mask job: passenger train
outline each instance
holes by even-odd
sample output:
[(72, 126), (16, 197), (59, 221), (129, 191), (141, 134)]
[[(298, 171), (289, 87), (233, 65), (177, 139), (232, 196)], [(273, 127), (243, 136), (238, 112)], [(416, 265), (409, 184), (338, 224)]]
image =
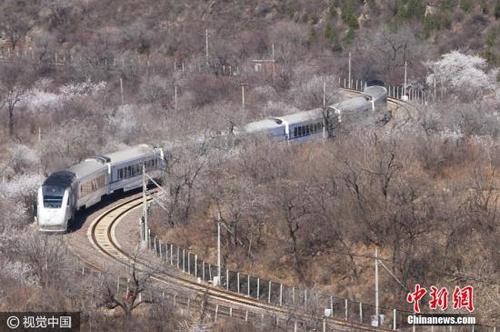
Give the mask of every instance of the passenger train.
[[(37, 205), (37, 219), (40, 231), (49, 232), (67, 232), (68, 224), (78, 210), (89, 207), (99, 202), (103, 196), (119, 191), (128, 191), (142, 186), (142, 168), (144, 164), (149, 176), (159, 179), (167, 163), (164, 150), (147, 145), (140, 145), (124, 150), (87, 159), (65, 170), (53, 173), (46, 179), (38, 190)], [(304, 141), (322, 135), (324, 131), (324, 116), (322, 108), (271, 118), (250, 123), (233, 131), (234, 135), (266, 135), (281, 141)], [(381, 109), (385, 107), (387, 99), (387, 90), (382, 85), (366, 86), (361, 95), (330, 106), (329, 109), (339, 122), (353, 114), (361, 114)]]
[[(324, 135), (324, 129), (325, 115), (322, 108), (299, 112), (293, 114), (270, 118), (253, 122), (235, 130), (236, 135), (257, 134), (266, 134), (270, 137), (282, 141), (303, 141), (311, 139), (315, 137)], [(373, 85), (365, 87), (361, 95), (343, 101), (335, 104), (328, 107), (335, 119), (335, 121), (342, 122), (344, 118), (354, 115), (359, 115), (366, 112), (380, 110), (386, 108), (387, 98), (387, 89), (381, 85)]]

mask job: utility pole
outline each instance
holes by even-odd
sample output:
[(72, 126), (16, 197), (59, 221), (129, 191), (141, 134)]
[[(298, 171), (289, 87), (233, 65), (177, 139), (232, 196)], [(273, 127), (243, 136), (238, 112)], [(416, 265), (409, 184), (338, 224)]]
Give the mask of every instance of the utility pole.
[(272, 43), (272, 77), (274, 81), (275, 73), (275, 45), (276, 44)]
[(206, 29), (205, 32), (205, 49), (206, 63), (208, 69), (209, 64), (209, 60), (208, 43), (208, 29)]
[(349, 52), (348, 70), (348, 88), (351, 88), (351, 52)]
[(144, 239), (146, 243), (146, 245), (149, 245), (148, 224), (148, 219), (147, 202), (147, 198), (146, 193), (147, 189), (146, 174), (146, 170), (145, 165), (143, 162), (142, 173), (142, 184), (143, 212), (144, 232)]
[(379, 303), (379, 289), (378, 270), (378, 248), (375, 248), (375, 313), (377, 321), (377, 328), (380, 324), (380, 320)]
[(174, 84), (174, 110), (177, 110), (178, 105), (177, 96), (177, 86), (178, 85)]
[(245, 107), (245, 85), (243, 82), (241, 85), (241, 102), (242, 108), (244, 111)]
[(124, 103), (124, 95), (123, 84), (123, 80), (124, 79), (120, 78), (120, 91), (121, 101), (121, 105), (125, 104)]
[(220, 227), (221, 217), (220, 212), (218, 212), (217, 225), (217, 255), (218, 275), (218, 286), (222, 285), (221, 284), (221, 240)]
[(407, 61), (405, 61), (404, 66), (404, 77), (403, 92), (403, 96), (405, 96), (401, 99), (406, 100), (407, 100), (406, 94), (407, 86)]
[(323, 108), (326, 108), (326, 81), (324, 81), (323, 84)]

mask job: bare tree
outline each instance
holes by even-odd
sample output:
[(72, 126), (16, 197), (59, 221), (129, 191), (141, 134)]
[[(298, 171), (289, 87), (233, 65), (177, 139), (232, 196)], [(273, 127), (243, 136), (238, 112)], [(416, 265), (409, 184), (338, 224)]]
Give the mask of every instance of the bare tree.
[(11, 64), (3, 64), (0, 68), (0, 108), (6, 108), (8, 120), (8, 133), (11, 138), (15, 136), (15, 108), (27, 92), (32, 83), (32, 78), (29, 66), (28, 65), (16, 62)]
[(153, 299), (146, 296), (145, 292), (148, 288), (151, 276), (149, 272), (138, 271), (137, 266), (137, 256), (135, 255), (134, 260), (128, 268), (128, 273), (121, 286), (116, 284), (116, 280), (102, 280), (101, 289), (101, 299), (98, 305), (109, 309), (119, 307), (125, 315), (126, 320), (129, 320), (132, 316), (133, 311), (139, 306), (143, 304), (149, 304), (153, 303)]
[(20, 41), (25, 37), (35, 23), (36, 15), (39, 8), (36, 2), (28, 2), (12, 0), (4, 0), (0, 5), (0, 29), (6, 36), (13, 50), (15, 49)]

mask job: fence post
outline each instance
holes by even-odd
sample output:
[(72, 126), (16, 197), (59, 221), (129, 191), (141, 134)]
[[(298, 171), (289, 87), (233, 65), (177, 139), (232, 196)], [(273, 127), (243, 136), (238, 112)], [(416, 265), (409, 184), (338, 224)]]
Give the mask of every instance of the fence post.
[(219, 306), (217, 303), (216, 305), (214, 319), (214, 321), (217, 321), (218, 310)]
[(295, 289), (296, 288), (292, 287), (292, 304), (295, 305)]
[(325, 332), (326, 332), (326, 322), (325, 318), (323, 318), (322, 323), (322, 331)]
[(229, 316), (232, 317), (232, 312), (233, 310), (232, 309), (234, 308), (230, 307), (229, 310)]
[(304, 308), (307, 309), (307, 289), (305, 289), (304, 292)]
[(362, 302), (360, 302), (359, 307), (360, 321), (362, 324), (363, 320), (363, 313)]
[(396, 309), (393, 309), (393, 330), (396, 330), (397, 328), (396, 320), (397, 316)]
[(147, 232), (148, 239), (147, 237), (148, 250), (149, 249), (151, 249), (151, 231), (148, 227)]
[(183, 268), (183, 272), (186, 272), (186, 264), (185, 253), (185, 249), (183, 249), (182, 252), (183, 261), (182, 264)]
[(237, 292), (239, 295), (240, 291), (240, 274), (241, 273), (237, 272)]
[(250, 275), (247, 275), (247, 296), (250, 297)]
[(177, 247), (177, 254), (176, 258), (177, 262), (177, 268), (180, 269), (180, 249), (181, 248)]
[(260, 278), (257, 278), (257, 299), (260, 299)]
[(280, 283), (280, 290), (279, 301), (281, 307), (283, 304), (283, 285), (284, 284)]
[(271, 301), (271, 291), (272, 283), (273, 282), (269, 281), (268, 297), (268, 303), (272, 302)]
[(226, 290), (229, 290), (229, 271), (230, 270), (226, 269)]
[[(212, 274), (211, 265), (209, 262), (209, 280), (213, 280), (212, 278)], [(219, 282), (220, 284), (220, 279)]]
[(190, 254), (191, 253), (187, 252), (187, 266), (188, 274), (190, 274), (190, 269), (191, 271), (190, 266)]
[(245, 321), (248, 321), (248, 310), (246, 310), (245, 313)]
[(197, 272), (197, 255), (195, 255), (195, 263), (194, 267), (195, 271), (194, 270), (195, 277), (198, 277)]
[(348, 318), (348, 299), (345, 299), (345, 319), (347, 322)]
[(205, 263), (203, 259), (202, 262), (202, 280), (205, 281)]
[(160, 240), (159, 242), (159, 250), (160, 258), (162, 261), (163, 257), (162, 248), (162, 244)]

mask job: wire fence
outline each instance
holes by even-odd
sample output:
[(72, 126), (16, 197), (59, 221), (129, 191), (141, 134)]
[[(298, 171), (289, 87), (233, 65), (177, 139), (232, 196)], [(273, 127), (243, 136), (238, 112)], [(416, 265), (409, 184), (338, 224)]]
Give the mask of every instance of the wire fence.
[[(315, 320), (305, 320), (292, 313), (288, 315), (280, 314), (272, 314), (266, 311), (257, 309), (254, 310), (220, 303), (208, 297), (183, 295), (159, 288), (153, 288), (151, 287), (138, 294), (137, 301), (139, 302), (145, 300), (149, 303), (169, 302), (174, 308), (179, 308), (182, 313), (188, 314), (199, 313), (204, 316), (203, 323), (216, 322), (221, 319), (233, 319), (248, 322), (261, 327), (270, 327), (278, 329), (283, 329), (287, 331), (309, 331), (313, 330), (327, 332), (355, 331), (355, 328), (345, 327), (340, 328), (333, 323), (329, 322), (325, 319)], [(116, 294), (117, 298), (125, 298), (129, 292), (129, 280), (125, 277), (118, 277), (116, 283)], [(90, 276), (99, 278), (104, 276), (101, 272), (83, 266), (80, 270), (74, 272), (83, 276)]]
[[(171, 243), (165, 243), (159, 240), (149, 228), (145, 232), (144, 223), (141, 222), (141, 232), (142, 240), (148, 244), (148, 248), (166, 264), (176, 267), (183, 272), (193, 277), (199, 282), (204, 282), (220, 287), (229, 291), (273, 305), (286, 308), (293, 312), (299, 310), (318, 317), (329, 317), (348, 322), (394, 330), (399, 330), (406, 325), (406, 318), (410, 312), (397, 309), (385, 308), (379, 308), (379, 318), (377, 319), (375, 306), (373, 305), (325, 294), (311, 289), (292, 286), (248, 274), (230, 270), (221, 265), (220, 280), (218, 274), (218, 266), (205, 261), (188, 250)], [(494, 327), (476, 325), (474, 328), (467, 329), (467, 331), (474, 331), (497, 332)], [(463, 331), (453, 326), (450, 331)], [(419, 331), (423, 331), (422, 327), (418, 327)]]

